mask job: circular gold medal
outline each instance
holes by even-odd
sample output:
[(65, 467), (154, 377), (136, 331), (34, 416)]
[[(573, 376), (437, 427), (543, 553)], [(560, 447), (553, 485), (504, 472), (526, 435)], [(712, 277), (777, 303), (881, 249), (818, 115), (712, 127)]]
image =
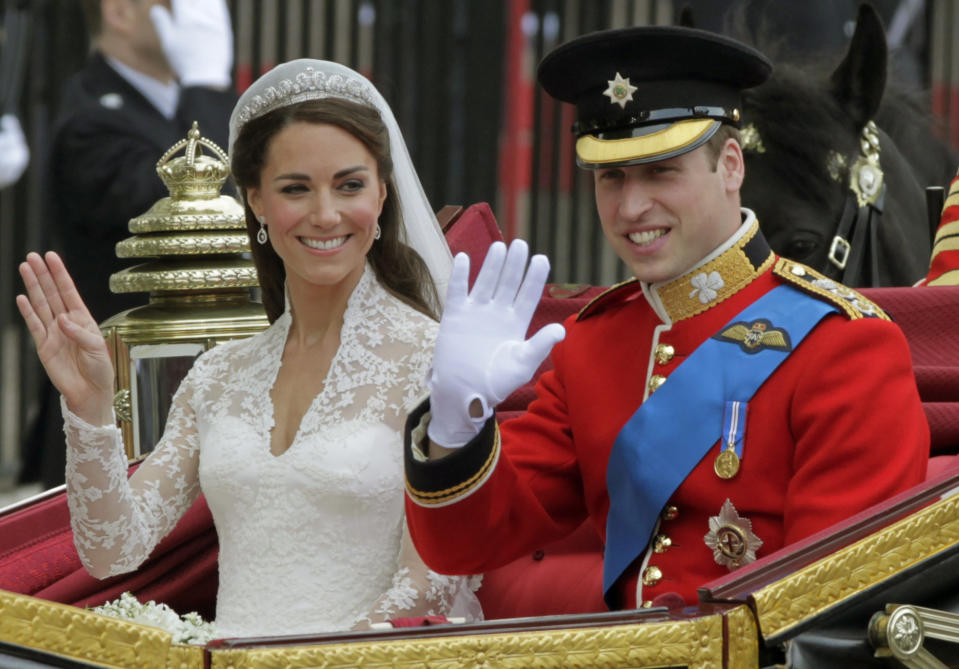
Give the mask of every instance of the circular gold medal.
[(716, 458), (714, 462), (714, 471), (721, 479), (729, 479), (735, 476), (739, 472), (740, 462), (738, 457), (733, 449), (724, 449)]

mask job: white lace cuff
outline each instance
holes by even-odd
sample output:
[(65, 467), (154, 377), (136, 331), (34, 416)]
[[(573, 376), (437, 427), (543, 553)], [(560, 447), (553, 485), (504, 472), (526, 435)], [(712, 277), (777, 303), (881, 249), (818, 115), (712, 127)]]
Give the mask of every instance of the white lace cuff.
[[(66, 436), (68, 473), (72, 459), (73, 464), (95, 460), (100, 462), (105, 466), (111, 463), (116, 464), (116, 460), (113, 456), (115, 452), (122, 449), (122, 435), (119, 428), (114, 422), (108, 425), (96, 426), (90, 424), (69, 410), (65, 400), (61, 395), (60, 402), (64, 423), (63, 428)], [(124, 456), (122, 461), (124, 473), (126, 461)]]

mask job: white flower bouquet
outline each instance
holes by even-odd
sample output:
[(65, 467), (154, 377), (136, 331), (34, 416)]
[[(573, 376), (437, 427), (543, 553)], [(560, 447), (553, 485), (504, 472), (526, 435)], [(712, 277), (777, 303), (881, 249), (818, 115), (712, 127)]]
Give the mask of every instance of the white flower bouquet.
[(119, 598), (91, 609), (92, 612), (159, 628), (171, 633), (174, 643), (202, 645), (217, 637), (213, 623), (204, 621), (200, 615), (194, 612), (187, 613), (181, 617), (168, 605), (151, 600), (144, 604), (129, 592), (124, 592)]

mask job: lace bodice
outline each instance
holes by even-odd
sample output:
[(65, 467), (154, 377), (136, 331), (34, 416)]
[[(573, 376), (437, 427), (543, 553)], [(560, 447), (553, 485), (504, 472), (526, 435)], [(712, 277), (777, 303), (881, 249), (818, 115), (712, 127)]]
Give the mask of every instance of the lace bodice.
[(429, 571), (418, 558), (406, 533), (403, 510), (402, 430), (406, 412), (422, 394), (438, 324), (386, 293), (368, 267), (349, 300), (337, 349), (322, 390), (312, 402), (289, 449), (277, 457), (269, 451), (274, 408), (269, 394), (277, 375), (292, 317), (289, 310), (265, 331), (253, 337), (224, 344), (200, 356), (175, 395), (163, 438), (128, 483), (118, 429), (90, 427), (65, 410), (68, 444), (67, 487), (76, 545), (86, 567), (100, 577), (135, 570), (203, 490), (213, 515), (220, 543), (217, 630), (223, 636), (311, 633), (347, 629), (361, 619), (380, 620), (403, 615), (449, 614), (454, 598), (472, 600), (474, 617), (479, 607), (462, 578), (441, 576)]

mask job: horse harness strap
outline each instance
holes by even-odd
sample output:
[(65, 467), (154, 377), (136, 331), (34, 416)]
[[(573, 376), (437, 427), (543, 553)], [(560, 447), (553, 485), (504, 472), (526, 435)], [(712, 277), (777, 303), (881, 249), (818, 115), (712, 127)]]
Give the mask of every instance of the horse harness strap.
[[(875, 251), (878, 245), (878, 229), (883, 211), (886, 188), (879, 162), (879, 145), (878, 130), (873, 121), (869, 121), (862, 130), (860, 142), (861, 146), (860, 155), (849, 169), (849, 187), (846, 192), (842, 214), (827, 257), (834, 268), (831, 274), (843, 283), (867, 283), (875, 286), (879, 280), (878, 267), (878, 257)], [(862, 272), (863, 262), (868, 262), (867, 272)]]
[[(829, 251), (828, 259), (836, 269), (832, 273), (836, 279), (845, 284), (857, 283), (877, 285), (878, 277), (878, 254), (874, 251), (878, 246), (878, 231), (883, 211), (885, 186), (883, 184), (879, 198), (874, 202), (859, 207), (854, 196), (850, 191), (845, 197), (843, 212)], [(863, 263), (868, 262), (868, 267), (863, 270)]]

